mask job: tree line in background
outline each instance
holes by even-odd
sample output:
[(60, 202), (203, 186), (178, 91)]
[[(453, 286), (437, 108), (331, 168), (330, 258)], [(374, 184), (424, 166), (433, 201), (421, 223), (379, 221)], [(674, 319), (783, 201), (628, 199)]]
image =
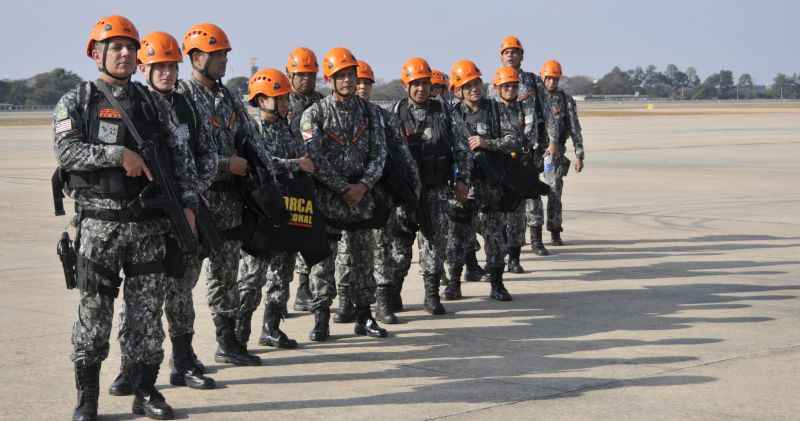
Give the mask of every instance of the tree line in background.
[[(564, 78), (561, 85), (571, 95), (637, 95), (646, 97), (694, 100), (703, 99), (735, 100), (740, 99), (800, 99), (800, 74), (777, 74), (770, 85), (756, 85), (750, 74), (744, 73), (736, 77), (731, 70), (721, 70), (701, 80), (695, 68), (691, 67), (681, 70), (671, 63), (662, 72), (654, 65), (626, 70), (616, 67), (599, 79), (578, 75)], [(48, 72), (39, 74), (27, 79), (13, 80), (0, 80), (0, 104), (9, 104), (17, 106), (41, 106), (54, 105), (64, 93), (83, 80), (76, 74), (61, 67)], [(373, 100), (396, 100), (406, 95), (400, 79), (385, 82), (378, 80), (373, 89)], [(246, 93), (248, 77), (234, 77), (227, 80), (225, 84), (231, 91), (241, 94)], [(324, 93), (328, 91), (320, 79), (318, 88)]]

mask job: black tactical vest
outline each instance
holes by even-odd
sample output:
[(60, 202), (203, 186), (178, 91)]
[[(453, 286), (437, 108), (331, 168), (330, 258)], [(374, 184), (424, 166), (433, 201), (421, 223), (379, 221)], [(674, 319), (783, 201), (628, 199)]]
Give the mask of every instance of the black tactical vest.
[[(453, 161), (449, 141), (446, 137), (448, 130), (441, 118), (433, 118), (437, 114), (447, 113), (440, 101), (432, 100), (428, 101), (428, 107), (425, 121), (416, 121), (409, 110), (410, 105), (407, 99), (402, 99), (394, 107), (400, 121), (400, 129), (411, 153), (417, 163), (423, 185), (427, 187), (437, 187), (446, 184), (450, 178), (451, 169)], [(431, 131), (426, 133), (426, 129)]]

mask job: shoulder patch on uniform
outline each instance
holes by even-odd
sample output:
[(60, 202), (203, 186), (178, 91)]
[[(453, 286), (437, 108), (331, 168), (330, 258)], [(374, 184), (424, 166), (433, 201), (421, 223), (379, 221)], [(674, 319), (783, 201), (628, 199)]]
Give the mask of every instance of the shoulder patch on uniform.
[(98, 117), (101, 119), (121, 119), (122, 117), (120, 112), (113, 108), (101, 108), (98, 113)]
[(67, 108), (62, 102), (59, 102), (56, 107), (54, 111), (54, 117), (56, 121), (61, 121), (65, 119), (69, 118), (69, 116)]
[(55, 133), (58, 134), (70, 131), (74, 128), (73, 127), (72, 121), (70, 118), (66, 118), (61, 120), (56, 123), (54, 127), (55, 129)]

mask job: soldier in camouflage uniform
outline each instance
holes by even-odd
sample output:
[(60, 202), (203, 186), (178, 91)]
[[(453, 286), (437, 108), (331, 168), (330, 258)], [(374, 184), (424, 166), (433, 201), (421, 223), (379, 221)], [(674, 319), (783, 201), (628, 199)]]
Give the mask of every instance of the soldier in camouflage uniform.
[[(404, 270), (396, 264), (398, 260), (409, 263), (405, 267), (405, 272), (399, 275), (404, 278), (411, 260), (411, 247), (415, 236), (402, 221), (403, 215), (409, 212), (407, 203), (400, 202), (404, 198), (397, 198), (386, 226), (374, 230), (375, 239), (374, 258), (374, 285), (376, 308), (376, 318), (390, 324), (399, 323), (395, 314), (395, 310), (400, 302), (400, 289), (402, 279), (397, 283), (398, 273)], [(388, 155), (393, 161), (401, 163), (402, 167), (410, 170), (410, 174), (404, 173), (391, 174), (384, 171), (384, 177), (410, 177), (415, 198), (419, 198), (421, 183), (416, 163), (400, 131), (399, 122), (396, 115), (372, 103), (368, 104), (374, 114), (382, 115), (385, 125), (385, 133)], [(364, 100), (369, 101), (375, 80), (373, 71), (367, 63), (359, 60), (357, 71), (357, 83), (356, 94)], [(399, 247), (400, 243), (407, 244), (407, 248)], [(339, 299), (342, 303), (341, 293)], [(391, 169), (387, 163), (387, 168)]]
[[(291, 130), (287, 117), (289, 107), (290, 83), (287, 77), (277, 69), (263, 69), (255, 73), (251, 78), (248, 85), (248, 102), (260, 109), (260, 120), (257, 124), (260, 139), (254, 143), (264, 160), (271, 160), (276, 172), (287, 173), (294, 177), (302, 176), (302, 172), (314, 172), (313, 164), (306, 154), (302, 139), (298, 133)], [(238, 289), (244, 311), (254, 312), (261, 299), (263, 286), (267, 286), (262, 333), (258, 343), (262, 345), (291, 349), (297, 347), (297, 342), (286, 335), (279, 327), (289, 295), (289, 287), (292, 277), (296, 253), (284, 252), (276, 252), (268, 258), (252, 256), (243, 251), (239, 269)]]
[(121, 349), (130, 361), (127, 367), (135, 395), (132, 412), (158, 419), (173, 419), (173, 410), (154, 386), (163, 356), (162, 344), (164, 337), (161, 319), (168, 280), (165, 271), (175, 259), (182, 259), (181, 251), (170, 246), (171, 224), (161, 211), (147, 209), (139, 212), (132, 205), (153, 176), (139, 153), (139, 145), (122, 120), (122, 114), (100, 90), (107, 88), (133, 121), (143, 138), (166, 144), (175, 172), (168, 177), (175, 179), (186, 218), (192, 228), (199, 198), (194, 186), (199, 180), (185, 132), (177, 129), (172, 116), (161, 114), (157, 99), (143, 86), (129, 80), (135, 69), (140, 37), (132, 23), (121, 15), (99, 19), (91, 33), (86, 51), (101, 73), (98, 81), (82, 83), (61, 97), (54, 111), (54, 147), (67, 194), (75, 200), (78, 256), (77, 276), (80, 300), (72, 337), (78, 403), (72, 420), (95, 420), (97, 416), (100, 365), (108, 354), (114, 302), (123, 279), (117, 277), (121, 270), (124, 274), (125, 327), (120, 336)]
[[(198, 119), (196, 114), (185, 97), (175, 91), (178, 74), (178, 63), (182, 62), (182, 55), (177, 41), (169, 34), (162, 32), (153, 32), (142, 38), (138, 56), (140, 73), (144, 74), (152, 95), (165, 101), (158, 101), (167, 108), (161, 112), (167, 115), (175, 114), (178, 127), (188, 132), (188, 145), (194, 157), (198, 175), (198, 183), (192, 187), (198, 196), (202, 196), (211, 183), (217, 170), (217, 157), (205, 122)], [(213, 379), (203, 376), (204, 366), (197, 359), (192, 347), (195, 315), (192, 292), (200, 272), (200, 257), (196, 255), (186, 256), (187, 262), (184, 277), (169, 281), (164, 308), (172, 344), (172, 364), (170, 383), (177, 386), (186, 386), (198, 389), (208, 389), (216, 387)], [(126, 369), (129, 364), (129, 359), (123, 352), (120, 373), (109, 388), (109, 393), (116, 396), (129, 395), (133, 393)], [(124, 311), (120, 313), (120, 335), (127, 330), (126, 324), (127, 318)]]
[[(580, 173), (584, 166), (585, 154), (583, 144), (582, 132), (574, 99), (557, 87), (562, 71), (560, 63), (554, 60), (548, 60), (541, 69), (541, 75), (544, 81), (544, 109), (548, 121), (553, 121), (554, 126), (552, 130), (551, 139), (545, 154), (549, 154), (553, 157), (556, 168), (555, 175), (547, 202), (547, 229), (551, 234), (552, 245), (558, 246), (563, 245), (561, 234), (563, 230), (562, 217), (562, 208), (563, 178), (567, 176), (570, 166), (570, 161), (565, 157), (567, 139), (571, 137), (576, 157), (575, 170)], [(542, 202), (540, 198), (531, 201), (528, 207), (528, 223), (533, 229), (538, 229), (539, 233), (544, 222), (544, 214)]]
[[(401, 79), (407, 90), (407, 96), (392, 107), (399, 121), (401, 135), (408, 146), (420, 172), (422, 187), (419, 209), (403, 209), (399, 221), (407, 221), (402, 226), (410, 227), (410, 236), (397, 235), (393, 248), (400, 252), (395, 254), (395, 282), (399, 292), (410, 265), (413, 241), (416, 231), (420, 232), (420, 263), (424, 284), (424, 308), (431, 315), (441, 315), (447, 313), (440, 299), (439, 288), (445, 270), (444, 263), (449, 222), (448, 211), (450, 200), (466, 201), (468, 191), (467, 184), (471, 169), (470, 153), (466, 143), (466, 133), (462, 125), (454, 123), (448, 109), (430, 96), (432, 73), (427, 61), (417, 57), (406, 60), (401, 71)], [(457, 168), (455, 179), (453, 168)]]
[(227, 55), (231, 48), (227, 36), (221, 28), (209, 23), (193, 25), (185, 35), (183, 41), (183, 53), (189, 57), (192, 65), (192, 80), (180, 82), (180, 90), (190, 101), (202, 120), (209, 122), (218, 157), (218, 171), (206, 195), (213, 221), (225, 239), (221, 247), (209, 254), (206, 272), (207, 276), (208, 302), (216, 330), (218, 346), (214, 361), (239, 365), (261, 365), (261, 359), (247, 352), (246, 346), (236, 335), (245, 327), (249, 327), (252, 314), (241, 310), (236, 282), (241, 245), (236, 229), (241, 229), (243, 205), (238, 179), (248, 173), (248, 161), (236, 155), (237, 146), (254, 138), (253, 127), (240, 99), (226, 89), (221, 80), (227, 67)]
[[(503, 285), (505, 243), (505, 225), (507, 218), (505, 213), (514, 209), (504, 209), (502, 190), (499, 180), (492, 180), (489, 175), (492, 170), (487, 163), (490, 158), (488, 153), (501, 154), (519, 153), (522, 148), (522, 142), (512, 124), (508, 112), (504, 112), (494, 101), (483, 98), (481, 73), (472, 61), (461, 60), (452, 65), (451, 76), (455, 88), (461, 90), (463, 100), (455, 109), (455, 113), (462, 120), (470, 135), (468, 139), (469, 147), (475, 154), (475, 161), (480, 164), (473, 173), (472, 181), (475, 187), (475, 204), (482, 214), (484, 245), (487, 261), (486, 265), (491, 286), (490, 298), (500, 301), (511, 301), (511, 296)], [(452, 243), (464, 243), (463, 233), (456, 232)]]
[[(541, 156), (541, 152), (547, 146), (547, 142), (540, 142), (540, 135), (543, 127), (536, 112), (537, 108), (542, 108), (537, 105), (538, 96), (532, 95), (522, 100), (518, 100), (518, 93), (520, 82), (519, 72), (511, 67), (501, 67), (496, 71), (493, 85), (498, 96), (501, 112), (508, 115), (511, 126), (517, 133), (517, 137), (521, 140), (522, 156), (526, 159), (535, 159), (534, 155)], [(507, 243), (508, 261), (507, 270), (512, 273), (524, 273), (520, 260), (521, 247), (524, 243), (525, 231), (525, 204), (523, 200), (514, 211), (507, 214), (507, 221), (505, 229)]]
[[(298, 47), (291, 51), (287, 59), (286, 71), (290, 80), (292, 91), (289, 95), (289, 119), (291, 126), (295, 133), (300, 133), (300, 120), (304, 111), (314, 103), (322, 99), (323, 95), (315, 91), (317, 75), (319, 69), (317, 60), (313, 51), (304, 47)], [(295, 267), (298, 274), (298, 284), (295, 296), (294, 311), (311, 311), (311, 294), (309, 286), (309, 278), (310, 270), (299, 253), (296, 256), (296, 263)]]
[[(301, 129), (310, 156), (317, 170), (314, 175), (319, 187), (317, 191), (317, 206), (331, 225), (343, 229), (340, 242), (331, 241), (331, 248), (335, 251), (335, 279), (348, 285), (356, 308), (356, 321), (354, 330), (356, 334), (383, 337), (387, 334), (372, 316), (370, 308), (370, 285), (373, 274), (373, 252), (374, 240), (369, 221), (386, 211), (385, 196), (376, 185), (382, 175), (386, 157), (383, 117), (372, 112), (367, 102), (355, 95), (357, 63), (351, 52), (343, 48), (334, 48), (327, 53), (323, 61), (323, 72), (332, 89), (332, 93), (307, 109), (301, 118)], [(314, 306), (315, 324), (310, 336), (314, 340), (325, 340), (329, 332), (329, 307), (336, 294), (334, 281), (325, 273), (326, 278), (315, 278), (312, 272), (312, 288)]]
[[(508, 36), (502, 40), (499, 50), (501, 63), (504, 67), (510, 67), (517, 70), (520, 80), (517, 101), (525, 101), (530, 97), (534, 97), (534, 110), (538, 123), (538, 144), (543, 147), (534, 151), (536, 161), (541, 163), (542, 157), (541, 152), (546, 148), (549, 134), (544, 123), (546, 119), (543, 112), (543, 90), (542, 79), (534, 73), (524, 71), (521, 65), (524, 58), (524, 48), (518, 37)], [(542, 241), (541, 225), (531, 227), (531, 248), (536, 255), (545, 256), (549, 254)], [(525, 225), (525, 214), (515, 213), (513, 226)], [(526, 209), (530, 210), (534, 204), (534, 199), (527, 199), (526, 204)], [(493, 98), (499, 100), (499, 92), (492, 92)], [(510, 272), (512, 267), (508, 267)]]

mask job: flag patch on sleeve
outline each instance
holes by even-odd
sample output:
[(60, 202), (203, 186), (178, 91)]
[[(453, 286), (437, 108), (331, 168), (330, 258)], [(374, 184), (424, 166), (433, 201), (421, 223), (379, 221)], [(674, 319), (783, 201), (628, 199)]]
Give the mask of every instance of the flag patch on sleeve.
[(58, 121), (55, 125), (55, 133), (58, 134), (62, 133), (67, 132), (73, 129), (73, 127), (72, 120), (69, 118)]

